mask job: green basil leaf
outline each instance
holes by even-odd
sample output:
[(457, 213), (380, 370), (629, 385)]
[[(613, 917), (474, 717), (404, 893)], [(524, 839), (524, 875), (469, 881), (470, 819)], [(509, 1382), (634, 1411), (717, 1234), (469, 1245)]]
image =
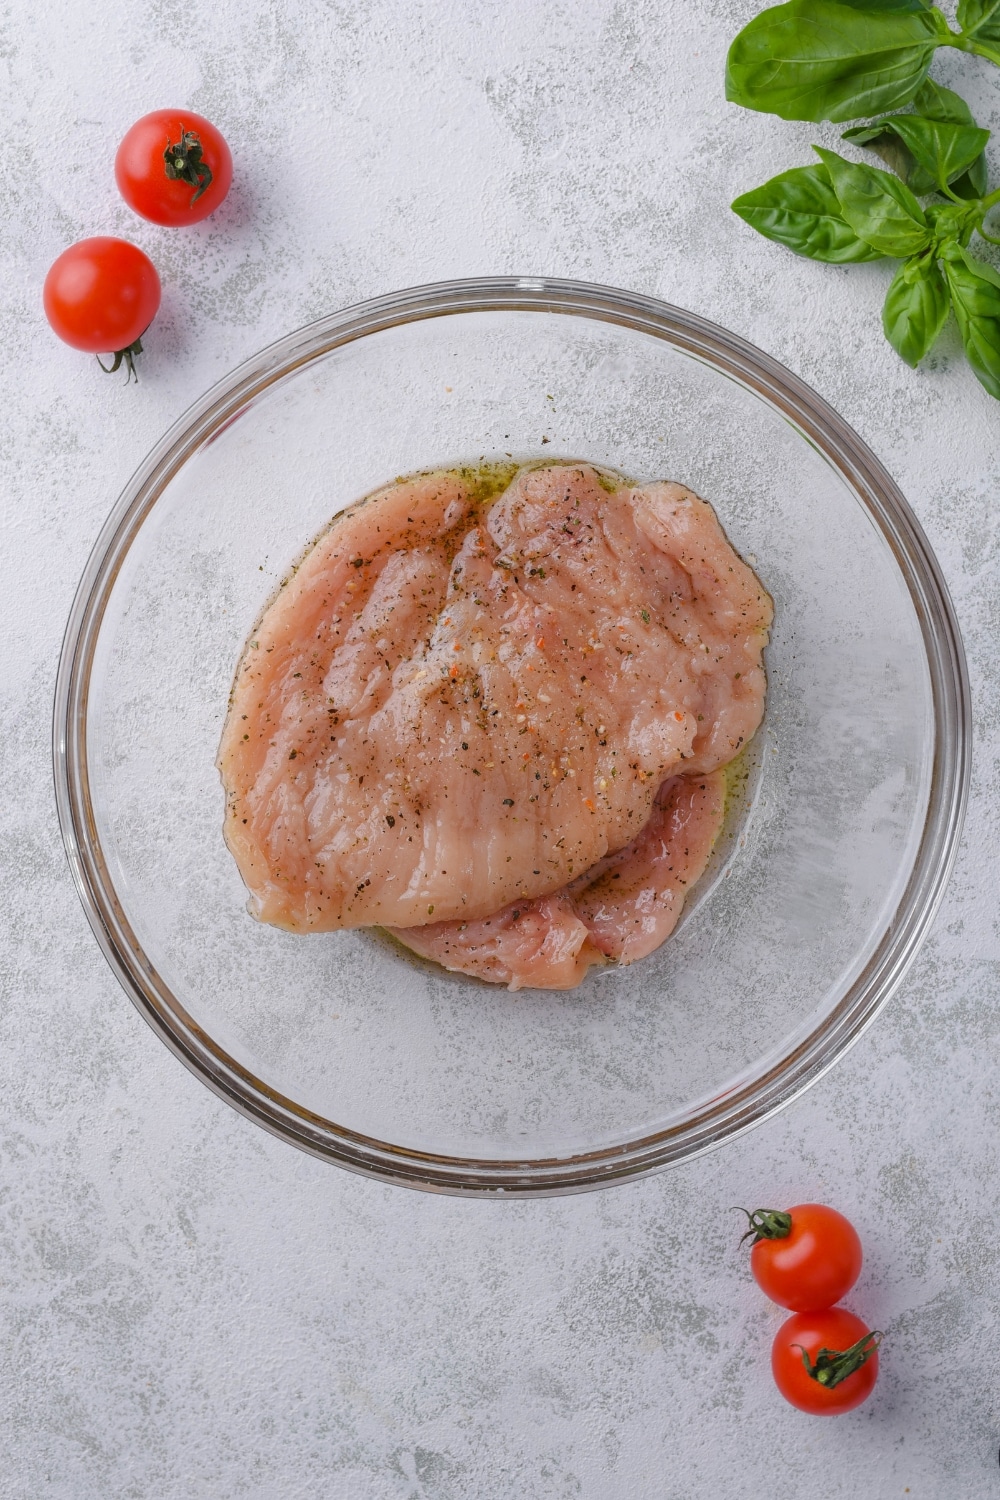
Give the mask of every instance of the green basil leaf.
[(965, 33), (984, 26), (997, 25), (1000, 20), (1000, 0), (959, 0), (957, 11), (958, 24)]
[[(971, 126), (942, 122), (902, 113), (844, 133), (842, 137), (870, 147), (903, 179), (916, 195), (943, 188), (971, 168), (979, 159), (990, 137), (990, 131)], [(886, 142), (886, 137), (896, 139), (905, 149), (905, 154), (894, 151)]]
[(970, 44), (970, 49), (996, 62), (1000, 61), (1000, 0), (960, 0), (957, 12), (957, 18), (965, 40)]
[[(961, 96), (928, 77), (921, 86), (914, 98), (914, 109), (917, 114), (925, 118), (951, 124), (976, 126), (976, 122), (969, 106)], [(951, 182), (952, 190), (957, 196), (968, 199), (976, 199), (986, 195), (988, 187), (988, 173), (986, 159), (983, 153), (968, 171)], [(912, 188), (914, 183), (904, 178)]]
[(982, 154), (990, 137), (990, 131), (973, 126), (934, 121), (917, 116), (902, 115), (895, 117), (891, 127), (907, 146), (917, 163), (930, 177), (934, 185), (941, 188), (970, 168)]
[(758, 14), (734, 39), (727, 58), (726, 97), (734, 103), (789, 119), (845, 121), (901, 107), (910, 101), (924, 80), (935, 48), (953, 39), (942, 14), (937, 9), (909, 11), (860, 10), (833, 0), (791, 0)]
[(881, 253), (859, 238), (843, 216), (826, 167), (819, 164), (786, 171), (735, 200), (731, 208), (759, 233), (786, 246), (797, 253), (819, 261), (838, 264), (870, 261), (882, 258)]
[(933, 203), (927, 206), (925, 214), (934, 234), (934, 239), (939, 246), (950, 240), (956, 240), (963, 246), (967, 246), (974, 231), (978, 226), (982, 215), (982, 211), (979, 203), (958, 204), (950, 203)]
[(911, 13), (932, 8), (928, 0), (840, 0), (841, 3), (858, 10), (899, 13)]
[(930, 245), (933, 236), (920, 204), (906, 186), (894, 176), (875, 168), (850, 163), (836, 153), (813, 147), (828, 170), (845, 219), (861, 239), (885, 255), (903, 258), (919, 253)]
[(913, 103), (915, 112), (926, 119), (960, 125), (975, 125), (976, 123), (971, 110), (965, 100), (958, 94), (927, 77), (914, 97)]
[[(872, 125), (855, 127), (842, 134), (842, 138), (872, 151), (903, 181), (915, 192), (920, 191), (913, 181), (915, 172), (921, 179), (924, 175), (916, 165), (913, 157), (901, 138), (891, 129), (887, 128), (888, 121), (876, 121)], [(922, 191), (930, 191), (929, 187)]]
[(979, 278), (1000, 289), (1000, 273), (990, 264), (979, 260), (971, 256), (964, 247), (951, 244), (947, 244), (941, 247), (939, 253), (943, 261), (954, 264), (963, 264)]
[(1000, 276), (989, 266), (972, 258), (964, 248), (953, 242), (942, 247), (941, 254), (944, 273), (968, 360), (977, 377), (991, 395), (1000, 399)]
[(889, 287), (882, 312), (883, 327), (888, 340), (904, 360), (913, 367), (929, 352), (941, 331), (949, 313), (949, 294), (944, 278), (933, 255), (925, 255), (906, 261), (900, 266)]
[(958, 178), (951, 184), (952, 190), (959, 197), (971, 200), (982, 198), (987, 194), (988, 182), (987, 165), (985, 155), (981, 155), (965, 174)]

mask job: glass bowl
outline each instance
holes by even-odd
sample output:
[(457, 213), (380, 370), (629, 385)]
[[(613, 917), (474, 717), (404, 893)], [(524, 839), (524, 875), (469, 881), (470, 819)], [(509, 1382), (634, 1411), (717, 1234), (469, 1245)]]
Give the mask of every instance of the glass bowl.
[[(872, 1020), (910, 964), (941, 896), (959, 836), (970, 768), (968, 689), (960, 635), (937, 565), (905, 500), (871, 452), (819, 397), (767, 356), (697, 316), (638, 295), (565, 281), (495, 278), (406, 290), (332, 315), (270, 346), (202, 397), (162, 440), (128, 484), (100, 536), (73, 605), (59, 670), (55, 714), (57, 808), (70, 863), (95, 934), (127, 993), (168, 1046), (216, 1093), (285, 1140), (346, 1167), (414, 1187), (467, 1193), (548, 1194), (606, 1185), (704, 1151), (761, 1120), (822, 1075)], [(586, 459), (640, 479), (679, 479), (712, 502), (733, 541), (775, 598), (766, 719), (747, 756), (722, 841), (673, 938), (636, 966), (595, 971), (577, 992), (510, 994), (418, 961), (376, 930), (298, 936), (255, 924), (222, 833), (224, 800), (215, 759), (234, 669), (256, 617), (299, 553), (335, 513), (398, 474), (505, 457)]]

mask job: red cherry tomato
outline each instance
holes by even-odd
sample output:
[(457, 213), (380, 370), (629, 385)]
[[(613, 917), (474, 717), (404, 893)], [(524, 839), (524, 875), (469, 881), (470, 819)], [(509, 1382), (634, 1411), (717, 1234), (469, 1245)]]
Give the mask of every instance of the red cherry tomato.
[(139, 119), (125, 134), (115, 158), (115, 180), (124, 199), (135, 212), (155, 223), (171, 227), (189, 225), (204, 219), (217, 209), (228, 193), (232, 179), (232, 160), (228, 145), (219, 131), (205, 118), (189, 110), (168, 109), (155, 111)]
[(159, 309), (161, 292), (159, 277), (151, 261), (138, 247), (113, 236), (84, 239), (63, 252), (51, 266), (42, 289), (45, 314), (56, 335), (75, 348), (89, 353), (124, 354), (133, 349)]
[(751, 1233), (757, 1234), (750, 1256), (751, 1272), (764, 1293), (777, 1304), (798, 1312), (829, 1307), (840, 1301), (858, 1280), (862, 1266), (862, 1248), (859, 1236), (849, 1221), (835, 1209), (819, 1204), (800, 1204), (783, 1213), (757, 1209), (751, 1217)]
[(882, 1334), (871, 1332), (862, 1320), (843, 1308), (835, 1307), (819, 1311), (795, 1314), (784, 1322), (776, 1334), (772, 1348), (772, 1372), (779, 1391), (797, 1409), (816, 1415), (833, 1415), (853, 1409), (867, 1399), (874, 1387), (878, 1376), (878, 1346)]

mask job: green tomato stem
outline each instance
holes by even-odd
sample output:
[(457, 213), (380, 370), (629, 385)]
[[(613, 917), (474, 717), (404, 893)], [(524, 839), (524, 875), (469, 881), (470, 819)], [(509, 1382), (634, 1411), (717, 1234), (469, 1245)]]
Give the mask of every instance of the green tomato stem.
[(756, 1209), (751, 1212), (741, 1207), (734, 1210), (744, 1213), (748, 1217), (749, 1227), (740, 1240), (741, 1245), (751, 1236), (754, 1244), (765, 1239), (779, 1239), (788, 1237), (792, 1228), (792, 1218), (788, 1212), (765, 1209)]
[(815, 1362), (811, 1363), (807, 1351), (800, 1345), (791, 1346), (800, 1350), (804, 1367), (809, 1376), (827, 1389), (832, 1389), (858, 1370), (877, 1350), (884, 1336), (881, 1331), (874, 1331), (866, 1334), (845, 1351), (830, 1350), (824, 1347), (818, 1351)]
[(124, 362), (127, 371), (126, 384), (134, 378), (138, 384), (138, 376), (134, 362), (135, 357), (142, 353), (142, 334), (132, 344), (120, 350), (114, 352), (113, 363), (109, 366), (105, 366), (99, 355), (95, 356), (97, 361), (104, 373), (111, 374), (117, 372)]
[(191, 201), (192, 206), (210, 185), (213, 179), (212, 171), (203, 158), (203, 149), (198, 132), (183, 130), (180, 142), (175, 145), (168, 142), (164, 155), (164, 168), (167, 179), (183, 181), (196, 189)]

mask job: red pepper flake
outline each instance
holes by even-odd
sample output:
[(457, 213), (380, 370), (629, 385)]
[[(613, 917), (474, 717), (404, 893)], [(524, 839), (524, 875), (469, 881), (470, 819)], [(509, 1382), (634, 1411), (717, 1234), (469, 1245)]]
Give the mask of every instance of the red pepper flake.
[(458, 678), (459, 672), (459, 668), (456, 666), (452, 666), (449, 670), (449, 677), (453, 680)]

